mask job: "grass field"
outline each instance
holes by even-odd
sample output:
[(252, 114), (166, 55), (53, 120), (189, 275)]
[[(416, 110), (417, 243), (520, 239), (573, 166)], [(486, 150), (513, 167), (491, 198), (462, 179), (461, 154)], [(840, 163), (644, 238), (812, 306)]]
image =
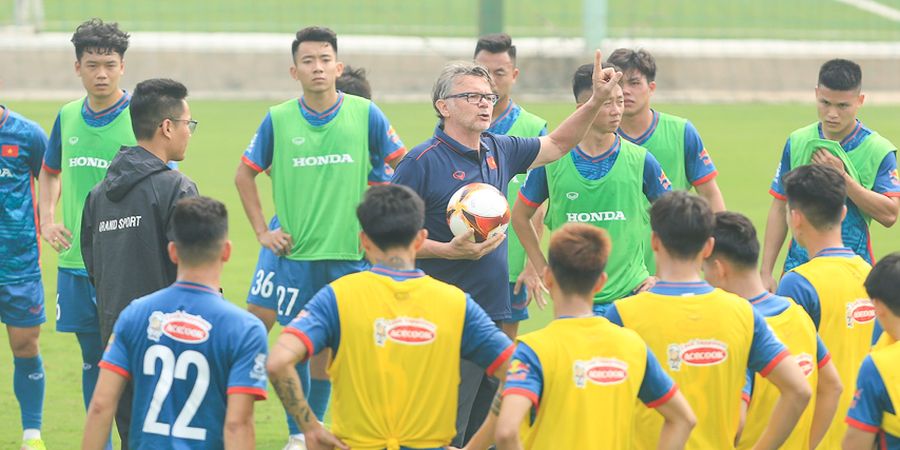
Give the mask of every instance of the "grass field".
[[(94, 16), (119, 21), (127, 31), (147, 31), (292, 32), (301, 27), (314, 24), (327, 24), (340, 33), (472, 37), (478, 33), (478, 0), (453, 2), (389, 0), (360, 0), (337, 2), (325, 0), (306, 0), (302, 2), (286, 2), (278, 0), (191, 2), (175, 0), (138, 0), (127, 2), (108, 0), (43, 0), (46, 13), (46, 29), (53, 31), (70, 31), (81, 21)], [(788, 2), (776, 0), (608, 0), (608, 28), (610, 37), (766, 38), (770, 39), (853, 40), (900, 41), (900, 29), (895, 22), (833, 0), (793, 0)], [(505, 0), (503, 17), (504, 28), (515, 36), (579, 37), (583, 35), (583, 0), (562, 0), (555, 2), (536, 0)], [(0, 24), (12, 22), (12, 1), (0, 3)], [(879, 0), (884, 5), (900, 9), (900, 0)]]
[[(787, 134), (793, 129), (815, 120), (815, 110), (811, 102), (807, 105), (659, 105), (660, 109), (688, 117), (696, 124), (720, 172), (718, 180), (730, 209), (745, 212), (762, 229), (770, 201), (767, 190)], [(226, 297), (243, 307), (259, 248), (245, 218), (232, 179), (240, 156), (265, 112), (268, 102), (192, 102), (192, 116), (201, 122), (180, 168), (196, 181), (202, 193), (225, 201), (231, 213), (231, 238), (234, 243), (233, 258), (224, 270), (223, 285)], [(42, 262), (49, 320), (43, 329), (41, 344), (47, 378), (44, 424), (44, 438), (51, 449), (75, 448), (80, 441), (84, 420), (80, 389), (81, 363), (78, 347), (74, 335), (54, 332), (56, 264), (54, 252), (45, 245)], [(20, 421), (12, 390), (12, 357), (5, 338), (0, 341), (0, 431), (0, 448), (14, 448), (19, 444)], [(428, 104), (381, 104), (407, 145), (411, 147), (427, 138), (433, 131), (433, 112)], [(270, 399), (257, 405), (256, 414), (258, 449), (280, 448), (284, 442), (286, 430), (279, 402), (270, 389)], [(864, 107), (861, 116), (867, 125), (882, 132), (895, 142), (900, 142), (900, 109), (893, 107)], [(9, 102), (7, 106), (37, 121), (49, 131), (60, 103), (38, 102)], [(900, 234), (875, 225), (873, 235), (876, 257), (900, 248)], [(530, 104), (524, 106), (548, 119), (553, 127), (572, 110), (571, 104)], [(535, 317), (523, 325), (527, 331), (543, 326), (550, 317), (546, 312), (532, 311)], [(268, 181), (260, 182), (266, 213), (272, 213)], [(135, 270), (140, 270), (139, 255), (135, 260)]]

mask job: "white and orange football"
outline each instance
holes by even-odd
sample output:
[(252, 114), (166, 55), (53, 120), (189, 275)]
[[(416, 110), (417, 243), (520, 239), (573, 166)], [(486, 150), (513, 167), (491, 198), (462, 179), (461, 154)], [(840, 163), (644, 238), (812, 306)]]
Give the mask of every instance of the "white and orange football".
[(470, 229), (474, 231), (474, 241), (480, 243), (497, 234), (505, 233), (510, 220), (510, 212), (506, 197), (494, 186), (483, 183), (471, 183), (457, 190), (451, 198), (447, 207), (447, 222), (454, 236), (458, 236), (465, 233)]

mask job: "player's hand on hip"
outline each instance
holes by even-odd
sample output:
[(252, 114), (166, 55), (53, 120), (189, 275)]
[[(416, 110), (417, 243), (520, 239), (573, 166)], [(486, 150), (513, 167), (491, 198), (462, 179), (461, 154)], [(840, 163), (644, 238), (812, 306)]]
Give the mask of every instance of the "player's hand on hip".
[(344, 450), (348, 450), (351, 448), (343, 442), (321, 425), (313, 430), (304, 433), (306, 446), (308, 450), (330, 450), (336, 448)]
[(611, 98), (615, 87), (623, 75), (622, 73), (612, 68), (602, 69), (602, 54), (600, 50), (596, 50), (593, 74), (592, 78), (593, 82), (593, 89), (592, 94), (595, 100), (602, 103)]
[(475, 260), (479, 259), (493, 251), (501, 245), (506, 236), (504, 233), (499, 233), (480, 243), (474, 242), (474, 231), (470, 229), (465, 233), (461, 234), (453, 238), (449, 243), (452, 255), (452, 259), (464, 259)]
[(274, 253), (279, 256), (287, 255), (293, 249), (293, 241), (290, 235), (279, 229), (267, 230), (257, 236), (259, 243), (263, 246), (270, 249)]
[(813, 163), (826, 166), (829, 166), (843, 173), (847, 171), (843, 162), (837, 157), (825, 149), (820, 148), (814, 152), (811, 159)]
[(53, 247), (58, 252), (69, 249), (71, 245), (72, 234), (64, 225), (55, 223), (41, 224), (41, 234), (45, 241)]

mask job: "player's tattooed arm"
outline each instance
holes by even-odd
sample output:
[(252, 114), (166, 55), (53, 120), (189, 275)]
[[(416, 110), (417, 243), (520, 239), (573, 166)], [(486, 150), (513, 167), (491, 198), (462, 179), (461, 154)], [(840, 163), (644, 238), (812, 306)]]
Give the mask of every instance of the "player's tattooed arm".
[(501, 382), (493, 399), (490, 411), (485, 420), (485, 421), (463, 449), (464, 450), (488, 449), (494, 442), (494, 436), (496, 428), (496, 422), (499, 415), (502, 401), (503, 383)]
[(307, 401), (303, 396), (297, 377), (284, 376), (280, 378), (273, 378), (272, 383), (285, 409), (294, 419), (302, 429), (306, 430), (312, 421), (315, 421), (315, 416), (311, 414), (311, 409)]

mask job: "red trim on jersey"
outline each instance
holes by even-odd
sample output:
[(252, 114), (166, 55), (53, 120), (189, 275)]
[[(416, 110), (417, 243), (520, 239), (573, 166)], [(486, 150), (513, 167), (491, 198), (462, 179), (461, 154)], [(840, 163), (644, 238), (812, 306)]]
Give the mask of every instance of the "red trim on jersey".
[(829, 352), (818, 364), (818, 369), (821, 369), (831, 361), (831, 355)]
[(283, 329), (283, 333), (287, 333), (296, 336), (303, 343), (307, 350), (307, 354), (304, 361), (310, 358), (314, 354), (314, 348), (313, 344), (310, 339), (306, 334), (301, 331), (291, 327), (286, 327)]
[(867, 432), (872, 433), (877, 433), (880, 431), (880, 427), (867, 424), (849, 417), (846, 417), (845, 422), (848, 426)]
[(698, 186), (706, 183), (716, 178), (718, 174), (718, 173), (717, 169), (709, 174), (696, 180), (690, 183), (694, 186)]
[(673, 384), (672, 388), (668, 392), (658, 399), (651, 402), (644, 404), (649, 408), (655, 408), (660, 406), (666, 403), (678, 392), (678, 388), (676, 384)]
[(513, 387), (509, 388), (505, 389), (501, 396), (504, 398), (509, 395), (517, 395), (522, 396), (530, 400), (533, 404), (536, 410), (539, 405), (539, 400), (537, 395), (533, 392), (523, 388)]
[(784, 201), (787, 201), (787, 197), (777, 192), (770, 188), (769, 193), (769, 194), (777, 199)]
[(113, 372), (129, 380), (131, 379), (130, 373), (125, 369), (106, 361), (100, 361), (98, 365), (100, 368), (108, 370)]
[(407, 153), (407, 151), (406, 147), (402, 147), (388, 155), (385, 159), (385, 162), (388, 163), (402, 157), (403, 156)]
[(751, 396), (748, 394), (744, 392), (742, 392), (741, 399), (748, 405), (749, 405), (751, 401)]
[(781, 361), (790, 356), (790, 352), (786, 349), (780, 353), (771, 360), (759, 373), (761, 376), (766, 377)]
[(881, 194), (887, 197), (894, 198), (900, 197), (900, 192), (886, 192), (884, 193)]
[(418, 160), (426, 153), (434, 148), (438, 145), (437, 143), (430, 146), (428, 147), (419, 154), (416, 158), (416, 160)]
[(254, 170), (259, 173), (266, 171), (251, 160), (245, 155), (243, 155), (241, 159), (242, 162)]
[(520, 200), (528, 206), (536, 209), (540, 207), (542, 205), (532, 201), (523, 195), (521, 191), (518, 194), (518, 199)]
[(388, 185), (392, 184), (388, 181), (379, 182), (377, 181), (369, 181), (367, 182), (368, 186), (373, 186)]
[(61, 168), (59, 169), (54, 169), (50, 167), (45, 163), (42, 163), (42, 169), (54, 175), (57, 175), (61, 173)]
[(497, 369), (505, 362), (510, 358), (514, 351), (516, 347), (515, 343), (508, 346), (494, 361), (494, 362), (490, 364), (486, 370), (486, 373), (491, 377)]
[(267, 400), (267, 391), (263, 388), (253, 387), (233, 386), (228, 388), (226, 392), (227, 395), (236, 394), (247, 394), (255, 396), (257, 400)]

